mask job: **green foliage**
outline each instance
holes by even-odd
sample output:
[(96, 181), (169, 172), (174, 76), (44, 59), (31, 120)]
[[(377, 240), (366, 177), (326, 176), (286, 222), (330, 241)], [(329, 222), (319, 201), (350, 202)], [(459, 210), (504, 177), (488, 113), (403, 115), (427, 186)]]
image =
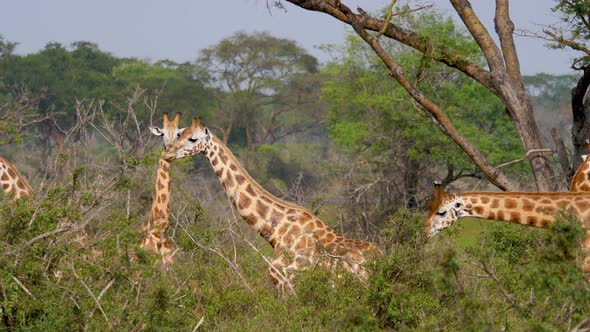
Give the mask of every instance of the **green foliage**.
[(252, 34), (238, 32), (222, 40), (212, 47), (202, 50), (195, 66), (196, 75), (215, 91), (212, 96), (217, 108), (217, 116), (207, 120), (211, 126), (222, 128), (230, 143), (245, 146), (251, 150), (262, 144), (268, 144), (314, 123), (313, 115), (317, 110), (316, 99), (319, 81), (317, 60), (297, 45), (294, 41), (275, 37), (265, 32)]
[[(424, 237), (422, 216), (400, 209), (384, 224), (381, 238), (385, 254), (366, 265), (372, 274), (364, 283), (346, 273), (340, 277), (318, 268), (299, 273), (295, 285), (295, 296), (281, 296), (273, 286), (266, 266), (258, 254), (239, 241), (234, 248), (238, 258), (234, 266), (217, 254), (202, 248), (217, 248), (222, 255), (229, 243), (219, 245), (227, 231), (206, 221), (210, 212), (197, 203), (188, 215), (198, 214), (197, 224), (176, 238), (180, 251), (175, 264), (165, 271), (156, 263), (159, 257), (143, 252), (138, 246), (141, 239), (140, 218), (128, 217), (121, 208), (115, 208), (84, 228), (88, 241), (82, 243), (77, 230), (54, 230), (83, 222), (80, 205), (72, 204), (70, 192), (57, 188), (40, 201), (25, 199), (0, 202), (0, 251), (0, 327), (6, 330), (128, 330), (136, 328), (151, 331), (191, 330), (203, 316), (202, 328), (209, 330), (235, 330), (239, 329), (281, 331), (311, 330), (358, 331), (394, 330), (495, 330), (499, 329), (532, 330), (562, 330), (578, 324), (590, 314), (590, 291), (578, 264), (580, 257), (579, 245), (583, 232), (577, 220), (564, 214), (549, 231), (531, 229), (512, 224), (490, 223), (477, 236), (476, 244), (466, 250), (455, 248), (445, 235), (431, 239)], [(262, 243), (266, 255), (272, 253), (266, 245)], [(452, 236), (459, 240), (461, 233)]]
[(574, 60), (574, 68), (582, 68), (588, 65), (590, 58), (587, 54), (588, 46), (587, 42), (590, 35), (589, 23), (587, 18), (587, 14), (590, 10), (590, 5), (587, 1), (581, 0), (558, 0), (552, 9), (560, 18), (562, 25), (554, 25), (546, 28), (550, 33), (544, 32), (551, 36), (553, 41), (549, 46), (557, 49), (570, 48), (578, 51), (582, 51), (582, 55)]

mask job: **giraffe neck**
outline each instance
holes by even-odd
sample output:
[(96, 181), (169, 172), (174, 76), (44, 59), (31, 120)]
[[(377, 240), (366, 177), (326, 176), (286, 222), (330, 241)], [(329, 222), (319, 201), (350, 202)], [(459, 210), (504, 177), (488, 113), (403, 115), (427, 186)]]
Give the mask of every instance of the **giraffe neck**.
[(228, 197), (241, 216), (245, 220), (274, 248), (278, 245), (284, 245), (290, 243), (290, 233), (300, 235), (302, 231), (309, 232), (313, 231), (321, 237), (326, 236), (331, 241), (338, 237), (342, 237), (334, 232), (331, 228), (324, 224), (315, 216), (305, 209), (277, 198), (259, 185), (247, 172), (232, 153), (217, 137), (213, 135), (211, 144), (205, 153), (209, 161)]
[(572, 182), (570, 188), (570, 192), (586, 192), (590, 191), (590, 158), (586, 157), (584, 161), (580, 166), (572, 179)]
[(170, 171), (171, 163), (161, 158), (158, 165), (156, 181), (154, 195), (151, 210), (151, 214), (152, 218), (156, 220), (160, 219), (164, 219), (168, 220), (169, 216), (169, 204), (171, 188), (170, 175)]
[(32, 194), (33, 190), (29, 184), (26, 180), (11, 163), (4, 159), (0, 157), (0, 183), (4, 192), (9, 195), (16, 199), (22, 196), (27, 196)]
[(144, 229), (146, 236), (141, 245), (142, 248), (160, 253), (163, 259), (164, 265), (173, 262), (172, 253), (172, 245), (167, 237), (167, 230), (169, 226), (169, 219), (170, 183), (170, 171), (171, 163), (160, 157), (157, 172), (154, 195), (148, 218), (144, 225)]
[(562, 209), (575, 215), (583, 222), (590, 222), (590, 194), (586, 193), (537, 193), (515, 192), (506, 192), (488, 193), (471, 193), (459, 195), (463, 202), (464, 208), (461, 217), (468, 216), (510, 222), (535, 227), (544, 228), (555, 221), (555, 215), (558, 210)]

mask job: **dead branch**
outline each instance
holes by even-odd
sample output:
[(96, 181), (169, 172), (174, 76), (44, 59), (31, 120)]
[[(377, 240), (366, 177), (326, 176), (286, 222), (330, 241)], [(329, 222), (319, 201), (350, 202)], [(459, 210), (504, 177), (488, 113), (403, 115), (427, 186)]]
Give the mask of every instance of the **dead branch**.
[(22, 290), (34, 300), (36, 301), (36, 299), (34, 295), (29, 291), (19, 279), (14, 276), (12, 276), (12, 278)]
[(484, 278), (488, 278), (493, 280), (499, 288), (507, 302), (513, 307), (517, 307), (518, 305), (514, 299), (514, 298), (504, 286), (500, 280), (499, 280), (491, 267), (483, 261), (480, 261), (481, 265), (471, 261), (465, 260), (466, 263), (484, 271), (486, 274), (476, 274), (466, 273), (466, 274), (477, 277)]
[(532, 149), (528, 151), (524, 154), (526, 155), (518, 159), (501, 164), (495, 167), (498, 168), (502, 168), (519, 162), (524, 160), (528, 158), (530, 154), (535, 153), (542, 153), (549, 152), (553, 153), (553, 150), (549, 149)]
[(73, 273), (75, 277), (83, 286), (95, 302), (99, 310), (103, 316), (109, 327), (112, 331), (112, 326), (108, 317), (100, 304), (99, 299), (95, 296), (91, 290), (87, 285), (78, 275), (76, 271), (73, 262), (71, 265)]
[(246, 279), (242, 274), (239, 267), (236, 262), (231, 260), (224, 254), (223, 254), (219, 248), (210, 248), (203, 245), (196, 240), (185, 228), (181, 223), (178, 223), (179, 227), (182, 229), (192, 242), (200, 248), (206, 251), (213, 253), (223, 259), (230, 267), (232, 271), (238, 275), (244, 284), (247, 289), (251, 292), (253, 292), (253, 290)]

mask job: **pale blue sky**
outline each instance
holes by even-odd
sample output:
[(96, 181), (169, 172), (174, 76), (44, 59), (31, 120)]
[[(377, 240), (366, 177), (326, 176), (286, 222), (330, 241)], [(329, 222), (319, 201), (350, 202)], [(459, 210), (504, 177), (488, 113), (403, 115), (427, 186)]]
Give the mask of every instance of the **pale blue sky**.
[[(151, 60), (169, 59), (180, 62), (195, 60), (200, 50), (213, 45), (237, 31), (268, 31), (276, 36), (292, 39), (321, 60), (327, 60), (327, 55), (313, 46), (328, 43), (342, 43), (347, 30), (344, 24), (325, 14), (307, 11), (284, 2), (288, 12), (270, 7), (270, 13), (265, 0), (120, 0), (5, 0), (0, 3), (0, 34), (7, 40), (19, 43), (17, 54), (24, 54), (37, 51), (53, 40), (67, 46), (74, 41), (89, 41), (97, 43), (101, 49), (121, 57), (132, 57)], [(570, 59), (574, 54), (545, 48), (542, 41), (525, 38), (517, 38), (522, 69), (525, 74), (543, 72), (554, 73), (570, 73)], [(511, 15), (516, 27), (539, 31), (538, 24), (551, 24), (557, 22), (550, 10), (554, 0), (512, 0), (511, 5)], [(474, 9), (493, 33), (493, 0), (472, 0)], [(353, 9), (359, 6), (368, 11), (374, 11), (387, 5), (389, 0), (343, 1)], [(456, 16), (446, 0), (421, 1), (422, 3), (433, 3), (447, 13)]]

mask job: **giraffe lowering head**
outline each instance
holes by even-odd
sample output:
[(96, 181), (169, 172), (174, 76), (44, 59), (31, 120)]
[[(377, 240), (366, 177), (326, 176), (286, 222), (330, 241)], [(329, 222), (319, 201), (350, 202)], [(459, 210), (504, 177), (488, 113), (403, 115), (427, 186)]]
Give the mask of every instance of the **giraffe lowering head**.
[(172, 121), (169, 121), (167, 112), (163, 114), (163, 127), (161, 128), (154, 126), (150, 126), (149, 128), (152, 133), (157, 136), (162, 136), (164, 143), (164, 149), (166, 150), (175, 143), (180, 135), (184, 128), (179, 128), (179, 121), (181, 114), (178, 111)]
[(461, 217), (469, 215), (468, 211), (466, 209), (466, 205), (462, 198), (453, 194), (446, 194), (444, 191), (440, 182), (436, 181), (434, 183), (435, 188), (433, 200), (429, 202), (429, 212), (425, 226), (429, 237), (434, 235), (446, 228), (449, 227)]
[(211, 146), (212, 138), (211, 134), (208, 128), (201, 125), (199, 118), (194, 118), (190, 127), (184, 128), (173, 147), (169, 149), (170, 153), (166, 153), (162, 156), (169, 161), (184, 157), (195, 155), (201, 153), (206, 153), (208, 148)]

